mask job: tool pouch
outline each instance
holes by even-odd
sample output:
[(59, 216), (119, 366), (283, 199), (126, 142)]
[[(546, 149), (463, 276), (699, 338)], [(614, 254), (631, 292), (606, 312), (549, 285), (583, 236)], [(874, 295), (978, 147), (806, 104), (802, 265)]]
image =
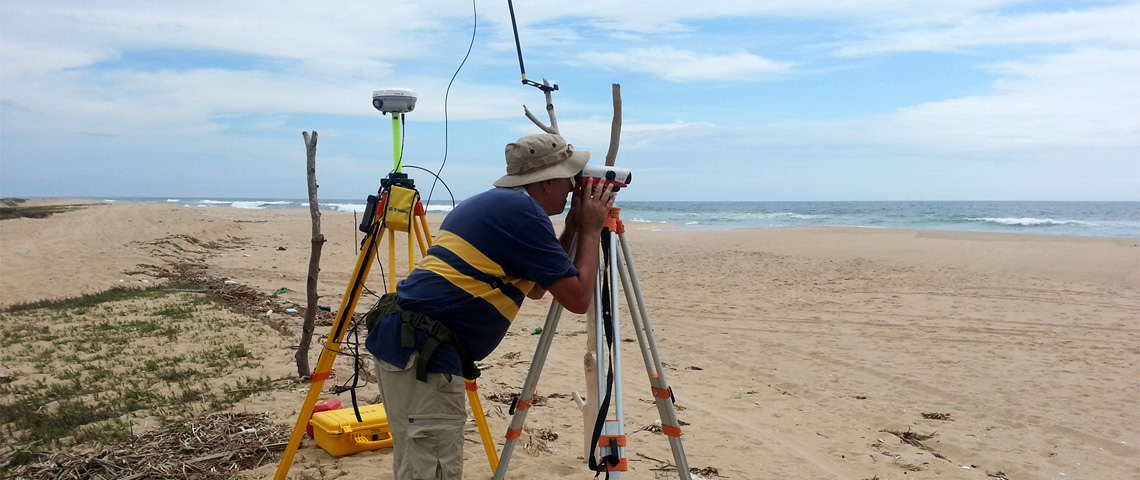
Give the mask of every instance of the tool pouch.
[(394, 293), (388, 293), (383, 295), (371, 309), (364, 316), (366, 328), (369, 333), (372, 330), (381, 317), (398, 309), (398, 296)]
[(419, 193), (415, 190), (397, 186), (392, 186), (389, 191), (385, 211), (385, 226), (390, 229), (403, 232), (410, 232), (412, 225), (412, 218), (415, 212), (417, 203), (419, 202)]

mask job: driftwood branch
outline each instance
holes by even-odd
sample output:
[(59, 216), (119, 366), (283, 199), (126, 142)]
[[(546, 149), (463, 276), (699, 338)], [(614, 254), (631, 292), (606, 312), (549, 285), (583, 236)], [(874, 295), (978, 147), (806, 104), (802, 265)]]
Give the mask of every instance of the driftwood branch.
[[(559, 131), (552, 98), (552, 88), (544, 88), (543, 90), (545, 95), (546, 107), (550, 121), (550, 126), (543, 124), (524, 104), (524, 113), (532, 122), (546, 133), (559, 134)], [(550, 87), (549, 81), (543, 78), (543, 86)]]
[[(584, 446), (584, 456), (589, 458), (595, 447), (592, 436), (592, 431), (599, 415), (604, 414), (599, 412), (600, 404), (600, 388), (597, 381), (599, 356), (597, 345), (598, 334), (596, 324), (592, 322), (587, 322), (586, 353), (583, 358), (583, 363), (586, 382), (586, 397), (583, 401), (576, 391), (573, 396), (581, 409), (583, 418)], [(614, 112), (613, 119), (611, 126), (610, 143), (606, 158), (606, 166), (614, 166), (620, 142), (620, 134), (622, 122), (622, 114), (619, 84), (612, 84)], [(597, 305), (591, 304), (586, 318), (593, 318)]]
[(308, 353), (314, 329), (319, 297), (317, 289), (321, 251), (326, 240), (321, 232), (320, 221), (320, 212), (317, 193), (318, 186), (316, 181), (315, 168), (318, 133), (314, 130), (311, 135), (307, 132), (302, 132), (305, 143), (307, 155), (307, 175), (309, 206), (312, 219), (312, 251), (309, 264), (306, 289), (307, 294), (304, 320), (300, 342), (295, 357), (298, 368), (298, 376), (303, 377), (308, 376), (311, 371), (308, 360)]
[(622, 105), (620, 93), (620, 84), (612, 84), (613, 100), (613, 106), (614, 112), (611, 127), (609, 148), (606, 157), (606, 166), (614, 166), (619, 147), (622, 122)]

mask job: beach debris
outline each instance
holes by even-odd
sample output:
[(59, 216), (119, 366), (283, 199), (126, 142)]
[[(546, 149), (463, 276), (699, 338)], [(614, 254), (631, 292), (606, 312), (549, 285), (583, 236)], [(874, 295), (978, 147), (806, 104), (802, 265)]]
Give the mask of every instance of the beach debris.
[(741, 388), (739, 392), (737, 394), (735, 398), (740, 399), (758, 394), (759, 392), (755, 390), (753, 390), (745, 391)]
[(701, 476), (706, 478), (711, 477), (720, 477), (719, 470), (711, 466), (707, 466), (703, 468), (698, 468), (694, 467), (690, 468), (690, 473)]
[(937, 433), (931, 433), (927, 435), (920, 434), (913, 432), (909, 429), (904, 432), (888, 430), (882, 430), (882, 432), (889, 433), (899, 438), (901, 442), (921, 449), (930, 453), (934, 456), (944, 460), (951, 461), (944, 456), (921, 442), (935, 437)]
[(525, 428), (529, 439), (522, 445), (530, 454), (535, 455), (543, 453), (549, 454), (556, 451), (551, 449), (548, 444), (558, 439), (559, 435), (551, 429), (545, 428), (540, 428), (536, 430)]
[(276, 250), (279, 251), (285, 251), (287, 250), (286, 247), (282, 246), (278, 246)]
[(922, 471), (922, 467), (911, 463), (905, 463), (899, 462), (897, 456), (894, 460), (894, 464), (898, 466), (904, 470), (913, 472)]
[(892, 434), (899, 438), (903, 443), (922, 448), (925, 446), (921, 442), (932, 438), (937, 434), (933, 433), (926, 435), (920, 434), (913, 432), (908, 429), (908, 430), (904, 432), (889, 430), (883, 430), (883, 432)]
[[(672, 462), (651, 457), (638, 452), (637, 456), (656, 462), (660, 465), (649, 470), (661, 472), (674, 472), (678, 470)], [(721, 477), (718, 469), (712, 466), (707, 466), (703, 468), (690, 467), (689, 472), (698, 478)]]
[(501, 356), (501, 360), (495, 361), (495, 365), (513, 367), (521, 364), (525, 364), (529, 362), (529, 356), (527, 359), (523, 359), (520, 352), (515, 351), (505, 353)]
[[(297, 308), (299, 312), (304, 312), (304, 308), (293, 302), (274, 298), (274, 296), (238, 282), (204, 272), (208, 267), (204, 261), (196, 264), (178, 263), (171, 263), (166, 266), (147, 264), (138, 264), (133, 273), (144, 272), (154, 278), (164, 279), (177, 288), (199, 289), (232, 310), (255, 317), (265, 318), (267, 313), (283, 308)], [(334, 318), (331, 311), (317, 311), (317, 325), (331, 326)], [(286, 326), (270, 324), (275, 328), (285, 331)]]
[[(277, 462), (278, 455), (272, 452), (284, 447), (289, 438), (289, 427), (271, 422), (267, 413), (214, 413), (136, 436), (120, 444), (102, 446), (93, 452), (75, 453), (51, 452), (33, 452), (18, 449), (8, 453), (5, 457), (30, 456), (33, 461), (13, 468), (9, 471), (16, 478), (33, 479), (142, 478), (159, 478), (175, 480), (220, 480), (234, 478), (236, 472), (256, 468), (264, 464)], [(6, 462), (12, 458), (1, 458)]]
[(537, 335), (542, 333), (543, 329), (542, 327), (536, 327), (531, 333), (531, 335)]
[(647, 431), (655, 433), (659, 433), (663, 431), (662, 427), (662, 423), (660, 419), (656, 419), (652, 425), (648, 425), (640, 429), (643, 431)]
[(298, 309), (294, 308), (286, 308), (285, 311), (286, 313), (291, 314), (296, 314), (300, 311)]
[(986, 474), (987, 476), (996, 480), (1009, 480), (1003, 472), (999, 471), (991, 473), (987, 471)]
[(276, 296), (284, 293), (288, 293), (289, 289), (285, 287), (281, 287), (274, 291), (272, 295)]
[[(513, 407), (518, 398), (518, 394), (509, 394), (493, 393), (486, 396), (485, 399), (494, 402), (510, 405)], [(543, 406), (547, 404), (547, 397), (536, 393), (532, 395), (531, 404), (533, 406)]]
[(950, 413), (921, 413), (922, 417), (926, 419), (938, 420), (947, 421), (951, 421), (954, 419), (950, 418)]

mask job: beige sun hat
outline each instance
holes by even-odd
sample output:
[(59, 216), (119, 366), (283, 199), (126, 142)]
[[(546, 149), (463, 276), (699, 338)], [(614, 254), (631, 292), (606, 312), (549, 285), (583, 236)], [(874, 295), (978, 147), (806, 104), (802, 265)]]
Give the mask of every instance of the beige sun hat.
[(497, 187), (515, 187), (546, 180), (573, 177), (583, 170), (589, 159), (590, 152), (577, 151), (560, 136), (553, 134), (536, 134), (523, 137), (517, 141), (506, 145), (505, 152), (507, 174), (492, 184)]

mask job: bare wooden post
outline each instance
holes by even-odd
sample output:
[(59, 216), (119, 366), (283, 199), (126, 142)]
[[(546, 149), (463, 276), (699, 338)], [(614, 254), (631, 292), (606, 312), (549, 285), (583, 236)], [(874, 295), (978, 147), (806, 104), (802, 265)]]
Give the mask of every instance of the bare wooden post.
[(611, 128), (610, 143), (606, 158), (606, 166), (614, 166), (620, 142), (620, 137), (622, 122), (622, 104), (620, 94), (620, 84), (614, 83), (612, 87), (614, 113)]
[[(600, 402), (600, 388), (597, 382), (598, 368), (598, 357), (601, 353), (597, 351), (597, 328), (595, 322), (587, 321), (587, 333), (586, 340), (587, 352), (583, 357), (587, 396), (584, 401), (579, 402), (579, 406), (582, 410), (584, 426), (583, 430), (585, 451), (584, 456), (589, 459), (595, 445), (591, 444), (593, 429), (599, 414)], [(611, 128), (610, 142), (605, 162), (605, 166), (614, 166), (619, 146), (622, 121), (622, 116), (620, 92), (620, 84), (614, 83), (612, 87), (614, 113)], [(592, 304), (587, 314), (588, 318), (593, 319), (595, 315), (595, 310), (598, 306)]]
[(307, 280), (307, 299), (301, 338), (295, 357), (300, 377), (307, 377), (311, 372), (308, 360), (308, 353), (314, 328), (319, 297), (317, 289), (321, 251), (326, 240), (321, 232), (320, 223), (320, 213), (317, 192), (318, 186), (316, 182), (315, 170), (316, 148), (319, 133), (313, 131), (311, 137), (308, 132), (302, 132), (306, 147), (307, 155), (307, 176), (309, 205), (312, 219), (312, 251), (309, 264)]

